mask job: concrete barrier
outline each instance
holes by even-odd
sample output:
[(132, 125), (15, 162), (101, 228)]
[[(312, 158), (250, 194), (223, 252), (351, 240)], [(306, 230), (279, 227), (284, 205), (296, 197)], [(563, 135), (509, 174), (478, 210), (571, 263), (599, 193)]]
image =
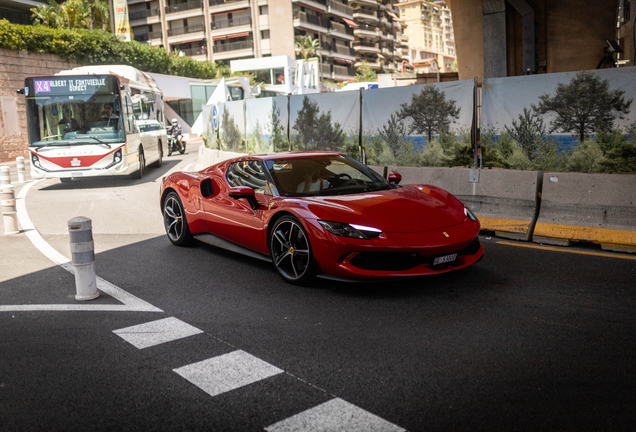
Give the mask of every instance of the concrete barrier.
[[(530, 241), (538, 207), (538, 201), (537, 197), (541, 186), (542, 176), (540, 172), (534, 171), (499, 170), (473, 170), (466, 168), (404, 167), (389, 166), (389, 171), (399, 172), (403, 176), (402, 184), (429, 184), (437, 186), (450, 192), (471, 208), (479, 218), (483, 230), (493, 231), (499, 236)], [(384, 167), (377, 166), (372, 168), (382, 175)]]
[(593, 174), (571, 173), (544, 173), (543, 189), (540, 213), (534, 232), (533, 241), (561, 245), (582, 241), (600, 244), (603, 249), (636, 253), (636, 174)]
[(229, 152), (213, 149), (206, 148), (203, 143), (198, 150), (198, 154), (197, 161), (194, 167), (193, 171), (199, 171), (217, 163), (226, 160), (241, 156), (248, 155), (245, 153), (241, 153)]

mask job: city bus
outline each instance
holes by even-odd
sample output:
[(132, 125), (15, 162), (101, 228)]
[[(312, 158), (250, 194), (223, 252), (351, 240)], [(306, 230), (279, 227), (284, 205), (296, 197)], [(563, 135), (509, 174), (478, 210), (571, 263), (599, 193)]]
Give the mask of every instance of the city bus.
[(164, 152), (167, 148), (163, 95), (153, 78), (148, 74), (129, 66), (85, 66), (63, 71), (51, 76), (37, 76), (25, 78), (24, 92), (26, 99), (27, 124), (32, 178), (58, 178), (65, 183), (73, 178), (127, 175), (141, 179), (147, 165), (161, 166)]

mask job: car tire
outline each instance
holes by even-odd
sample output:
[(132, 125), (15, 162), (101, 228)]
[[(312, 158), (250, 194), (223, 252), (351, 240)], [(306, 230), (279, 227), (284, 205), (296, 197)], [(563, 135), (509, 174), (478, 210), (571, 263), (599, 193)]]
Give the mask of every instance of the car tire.
[(133, 174), (133, 178), (138, 179), (142, 179), (145, 169), (145, 157), (142, 149), (140, 147), (138, 155), (139, 161), (139, 169), (134, 173)]
[(162, 211), (164, 222), (164, 226), (169, 239), (174, 245), (181, 246), (186, 246), (190, 244), (193, 238), (190, 231), (182, 202), (176, 192), (170, 192), (164, 201)]
[(286, 282), (297, 285), (303, 285), (315, 278), (317, 266), (314, 259), (309, 239), (306, 231), (301, 223), (296, 217), (290, 216), (285, 216), (277, 220), (270, 234), (269, 245), (272, 262), (281, 276)]

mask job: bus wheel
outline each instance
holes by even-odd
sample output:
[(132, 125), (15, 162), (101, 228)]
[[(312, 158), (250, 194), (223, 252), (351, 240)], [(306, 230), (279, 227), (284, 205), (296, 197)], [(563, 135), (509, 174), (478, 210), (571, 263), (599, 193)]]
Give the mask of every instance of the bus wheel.
[(133, 178), (137, 179), (141, 179), (143, 176), (145, 168), (145, 159), (144, 154), (142, 149), (140, 147), (139, 152), (139, 157), (138, 155), (139, 161), (139, 169), (133, 174)]
[(159, 157), (157, 161), (153, 164), (153, 166), (158, 168), (162, 166), (163, 160), (162, 162), (163, 154), (163, 149), (160, 141), (158, 144), (158, 151)]

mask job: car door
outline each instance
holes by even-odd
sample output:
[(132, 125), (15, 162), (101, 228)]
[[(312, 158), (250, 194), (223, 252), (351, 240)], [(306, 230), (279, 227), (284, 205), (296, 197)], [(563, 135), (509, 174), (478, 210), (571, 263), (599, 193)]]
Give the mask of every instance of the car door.
[[(203, 206), (211, 233), (237, 244), (264, 254), (268, 254), (264, 230), (263, 212), (267, 210), (267, 205), (271, 199), (271, 186), (266, 179), (261, 161), (245, 160), (229, 164), (225, 173), (225, 178), (211, 178), (202, 182)], [(255, 210), (245, 198), (235, 199), (229, 196), (230, 188), (237, 186), (246, 186), (252, 188), (260, 207)]]

